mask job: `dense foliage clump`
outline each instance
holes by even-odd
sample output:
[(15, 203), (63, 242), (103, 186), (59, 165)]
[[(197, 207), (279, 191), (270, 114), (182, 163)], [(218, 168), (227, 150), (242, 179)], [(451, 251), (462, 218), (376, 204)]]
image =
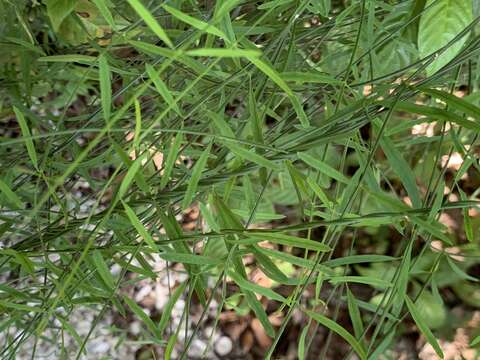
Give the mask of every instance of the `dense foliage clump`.
[[(214, 343), (214, 331), (228, 334), (221, 314), (227, 313), (255, 334), (256, 345), (245, 346), (246, 340), (233, 339), (238, 355), (265, 358), (291, 358), (291, 348), (299, 358), (401, 358), (403, 344), (410, 343), (412, 354), (430, 350), (439, 358), (461, 333), (467, 342), (457, 349), (460, 357), (479, 356), (480, 261), (479, 142), (480, 125), (479, 8), (476, 1), (422, 0), (390, 1), (373, 0), (173, 1), (121, 0), (0, 0), (0, 163), (0, 355), (4, 358), (36, 357), (37, 346), (48, 344), (58, 357), (93, 357), (88, 346), (92, 334), (106, 316), (140, 320), (142, 328), (133, 338), (144, 351), (142, 357), (190, 358), (197, 337)], [(138, 287), (168, 279), (167, 291), (154, 311), (137, 300)], [(120, 348), (133, 339), (119, 320), (108, 330)], [(79, 330), (74, 315), (80, 309), (94, 316), (86, 331)], [(173, 315), (181, 300), (184, 305), (178, 318)], [(202, 356), (214, 357), (207, 347)], [(218, 357), (226, 348), (214, 348)]]

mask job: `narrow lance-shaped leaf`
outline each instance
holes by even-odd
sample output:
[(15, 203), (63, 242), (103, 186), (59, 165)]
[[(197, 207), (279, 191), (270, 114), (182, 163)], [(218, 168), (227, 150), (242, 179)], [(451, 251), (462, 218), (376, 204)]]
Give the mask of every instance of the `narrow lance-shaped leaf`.
[(135, 107), (135, 129), (134, 133), (133, 146), (138, 156), (140, 149), (139, 150), (140, 141), (139, 141), (142, 128), (142, 117), (140, 104), (138, 100), (139, 99), (135, 99), (134, 105)]
[(99, 58), (99, 69), (100, 81), (101, 101), (103, 113), (106, 121), (107, 123), (110, 119), (112, 100), (111, 75), (110, 70), (106, 56), (103, 53)]
[(238, 275), (233, 271), (229, 271), (228, 276), (233, 279), (236, 284), (241, 288), (245, 290), (251, 291), (257, 294), (267, 297), (267, 298), (281, 302), (285, 302), (286, 300), (284, 297), (270, 289), (253, 283), (245, 279)]
[(391, 140), (385, 137), (384, 137), (380, 141), (381, 146), (394, 171), (400, 179), (408, 194), (411, 200), (414, 207), (419, 209), (422, 205), (422, 202), (420, 193), (417, 187), (414, 174), (407, 162), (404, 159), (400, 153), (395, 147)]
[(115, 281), (100, 251), (96, 250), (92, 253), (93, 264), (94, 263), (97, 271), (102, 279), (109, 288), (112, 289), (115, 287)]
[(191, 178), (188, 184), (187, 190), (182, 203), (182, 208), (185, 209), (189, 206), (193, 199), (202, 173), (204, 169), (207, 162), (208, 157), (210, 153), (211, 143), (210, 143), (195, 164), (193, 168)]
[(360, 312), (357, 302), (357, 301), (352, 293), (348, 287), (347, 288), (347, 301), (348, 309), (351, 321), (354, 329), (355, 336), (358, 340), (360, 338), (362, 334), (364, 329)]
[(162, 335), (166, 328), (169, 320), (172, 314), (172, 310), (180, 297), (185, 290), (189, 282), (185, 281), (178, 286), (170, 297), (168, 301), (163, 309), (162, 314), (158, 327), (160, 334)]
[(117, 194), (117, 200), (121, 200), (129, 189), (131, 183), (135, 177), (136, 174), (140, 168), (142, 164), (142, 162), (143, 156), (141, 157), (136, 159), (131, 165), (122, 181)]
[(346, 176), (326, 163), (306, 153), (297, 153), (298, 157), (307, 164), (312, 167), (318, 170), (322, 173), (340, 182), (348, 184), (350, 180)]
[(14, 106), (13, 109), (15, 113), (16, 117), (21, 129), (22, 135), (25, 139), (24, 138), (26, 149), (27, 147), (27, 152), (34, 167), (38, 170), (38, 164), (37, 155), (33, 141), (31, 138), (31, 132), (22, 112)]
[(125, 295), (124, 300), (125, 302), (131, 310), (139, 319), (143, 321), (147, 328), (151, 333), (153, 335), (158, 339), (161, 340), (161, 333), (158, 328), (149, 316), (144, 312), (142, 308), (131, 299), (126, 296)]
[[(480, 120), (480, 107), (479, 107), (464, 99), (447, 92), (435, 89), (424, 88), (421, 90), (425, 93), (443, 101), (451, 108), (462, 112), (469, 116), (470, 116), (477, 120)], [(448, 114), (451, 116), (451, 113)]]
[(178, 133), (175, 137), (173, 143), (168, 152), (167, 158), (165, 164), (164, 171), (160, 183), (160, 189), (164, 189), (169, 180), (176, 160), (183, 140), (183, 137), (181, 133)]
[(113, 30), (117, 29), (112, 15), (109, 9), (105, 0), (92, 0), (92, 1), (98, 9), (99, 10), (101, 14), (112, 28)]
[(437, 354), (440, 358), (445, 357), (436, 339), (429, 328), (416, 306), (411, 300), (408, 296), (405, 296), (405, 301), (409, 311), (413, 319), (417, 325), (421, 332), (425, 337), (426, 339), (434, 349)]
[(261, 51), (257, 50), (234, 49), (224, 48), (202, 48), (200, 49), (195, 49), (186, 51), (185, 54), (190, 56), (207, 57), (218, 57), (223, 58), (221, 57), (232, 58), (239, 58), (243, 57), (248, 58), (256, 58), (262, 55)]
[(127, 0), (132, 7), (138, 14), (152, 31), (168, 46), (172, 48), (174, 47), (172, 43), (164, 29), (160, 25), (153, 16), (143, 4), (138, 0)]
[(17, 208), (23, 208), (23, 203), (21, 199), (11, 190), (7, 184), (0, 179), (0, 192), (4, 194), (8, 201)]
[(248, 56), (249, 61), (252, 63), (260, 70), (264, 73), (276, 84), (287, 94), (301, 122), (302, 126), (307, 127), (309, 126), (309, 122), (301, 104), (293, 92), (287, 84), (282, 78), (280, 74), (273, 69), (272, 67), (262, 60), (255, 57)]
[(126, 203), (122, 201), (122, 203), (125, 209), (127, 216), (132, 224), (136, 230), (147, 244), (156, 252), (159, 252), (158, 248), (150, 234), (149, 234), (147, 230), (140, 221), (131, 207), (129, 207)]
[[(262, 241), (267, 241), (278, 244), (295, 247), (303, 248), (323, 252), (329, 251), (332, 249), (330, 247), (320, 242), (316, 241), (285, 234), (277, 233), (260, 233), (250, 232), (245, 234), (249, 239), (244, 243), (254, 243)], [(239, 244), (245, 241), (243, 240), (238, 240)]]
[(148, 75), (153, 82), (157, 90), (162, 97), (168, 105), (172, 108), (181, 116), (181, 113), (172, 94), (168, 88), (154, 68), (150, 64), (146, 64), (146, 68)]
[(328, 318), (323, 315), (316, 313), (312, 311), (306, 310), (307, 315), (309, 316), (320, 324), (328, 328), (335, 333), (341, 337), (351, 345), (353, 349), (359, 356), (363, 360), (367, 360), (367, 355), (364, 349), (360, 343), (345, 329), (334, 321)]
[(175, 8), (165, 4), (163, 6), (164, 9), (179, 20), (187, 24), (188, 24), (197, 29), (225, 39), (227, 38), (223, 32), (213, 25), (205, 22), (186, 14), (179, 10)]

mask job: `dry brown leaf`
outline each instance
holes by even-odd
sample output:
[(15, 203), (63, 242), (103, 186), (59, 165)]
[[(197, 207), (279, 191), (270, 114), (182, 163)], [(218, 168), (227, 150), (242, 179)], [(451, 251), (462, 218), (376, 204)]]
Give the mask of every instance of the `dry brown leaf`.
[(250, 325), (258, 344), (261, 348), (266, 349), (271, 346), (272, 342), (272, 340), (266, 333), (263, 327), (260, 322), (257, 318), (255, 318), (251, 321)]

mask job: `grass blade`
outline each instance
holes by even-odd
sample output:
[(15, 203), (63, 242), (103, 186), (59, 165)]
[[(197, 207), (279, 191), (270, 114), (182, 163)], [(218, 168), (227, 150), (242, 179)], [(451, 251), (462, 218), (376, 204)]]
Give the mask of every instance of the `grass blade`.
[(168, 105), (174, 109), (180, 116), (182, 116), (180, 111), (174, 99), (174, 97), (166, 85), (161, 79), (154, 67), (149, 64), (146, 64), (146, 69), (148, 74), (150, 78), (153, 82), (157, 90), (162, 97)]
[(158, 329), (161, 337), (168, 324), (168, 322), (172, 314), (172, 311), (176, 303), (185, 290), (189, 282), (185, 282), (181, 283), (169, 298), (168, 302), (164, 306), (160, 320), (158, 325)]
[[(278, 244), (295, 247), (318, 251), (322, 252), (326, 252), (331, 251), (330, 247), (324, 244), (317, 241), (307, 239), (289, 235), (278, 233), (260, 233), (250, 232), (246, 234), (248, 238), (246, 243), (254, 243), (263, 241), (267, 241)], [(242, 243), (242, 240), (238, 240), (238, 243)]]
[(186, 209), (189, 206), (193, 199), (202, 173), (203, 172), (207, 162), (211, 147), (211, 142), (203, 152), (200, 157), (195, 164), (193, 168), (191, 178), (188, 184), (187, 190), (183, 199), (182, 204), (182, 209)]
[(236, 58), (243, 58), (241, 57), (250, 58), (256, 58), (262, 55), (261, 51), (253, 50), (238, 49), (216, 48), (204, 48), (200, 49), (195, 49), (186, 51), (185, 54), (190, 56), (203, 57)]
[(124, 295), (124, 300), (125, 302), (131, 310), (146, 326), (150, 333), (158, 339), (161, 340), (161, 333), (159, 329), (154, 323), (150, 317), (144, 312), (142, 308), (131, 299), (129, 297), (125, 296)]
[(27, 149), (27, 152), (29, 156), (33, 166), (38, 170), (38, 164), (37, 155), (33, 141), (31, 138), (31, 133), (28, 125), (23, 114), (19, 109), (14, 106), (13, 109), (15, 113), (16, 117), (21, 129), (22, 135), (25, 139), (24, 141)]
[(102, 15), (114, 31), (116, 28), (116, 26), (112, 15), (105, 1), (106, 0), (92, 0), (92, 1), (98, 9)]
[(152, 31), (166, 44), (171, 48), (174, 48), (173, 44), (165, 31), (155, 19), (145, 6), (138, 0), (127, 0), (132, 7), (143, 20)]
[(364, 349), (360, 343), (345, 329), (334, 321), (320, 314), (316, 313), (312, 311), (306, 310), (305, 313), (320, 324), (328, 328), (335, 333), (341, 337), (351, 345), (354, 350), (362, 360), (367, 360), (367, 355)]
[(172, 145), (169, 150), (167, 157), (163, 174), (160, 183), (160, 189), (164, 189), (167, 184), (169, 180), (176, 160), (178, 156), (181, 145), (183, 141), (183, 137), (181, 133), (178, 133), (175, 137)]
[(23, 208), (23, 203), (21, 199), (11, 190), (7, 184), (0, 179), (0, 192), (2, 192), (10, 203), (19, 209)]
[(110, 120), (111, 109), (112, 103), (111, 75), (110, 70), (106, 56), (103, 53), (99, 58), (100, 85), (101, 97), (102, 108), (106, 123)]
[(243, 278), (238, 275), (233, 271), (228, 271), (228, 276), (243, 290), (247, 290), (266, 297), (270, 299), (275, 300), (281, 302), (286, 302), (286, 299), (284, 297), (270, 289), (253, 283)]
[(128, 218), (138, 233), (143, 239), (149, 245), (153, 251), (158, 252), (158, 248), (153, 239), (146, 229), (140, 221), (131, 207), (129, 207), (126, 203), (122, 201), (122, 203), (124, 207)]
[(96, 250), (92, 253), (93, 264), (94, 263), (96, 267), (96, 269), (102, 279), (109, 288), (110, 290), (114, 289), (115, 285), (115, 281), (102, 255), (100, 251)]
[(322, 173), (330, 177), (331, 178), (343, 183), (347, 184), (350, 182), (348, 178), (337, 170), (332, 167), (324, 162), (306, 153), (297, 153), (298, 157), (304, 162), (308, 165), (316, 169)]
[(408, 309), (413, 319), (417, 325), (421, 332), (425, 337), (430, 345), (432, 346), (439, 357), (441, 358), (445, 357), (438, 343), (425, 321), (422, 317), (419, 311), (416, 306), (411, 300), (408, 296), (405, 296), (405, 301)]
[(179, 20), (199, 30), (219, 37), (225, 39), (227, 39), (226, 35), (223, 32), (213, 25), (202, 21), (184, 13), (181, 11), (175, 8), (165, 4), (162, 4), (163, 8), (168, 12)]

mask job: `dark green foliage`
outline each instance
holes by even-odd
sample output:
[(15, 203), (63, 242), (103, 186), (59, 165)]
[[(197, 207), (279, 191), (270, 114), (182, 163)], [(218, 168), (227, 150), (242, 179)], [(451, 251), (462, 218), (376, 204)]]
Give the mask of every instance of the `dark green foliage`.
[[(450, 301), (480, 308), (478, 280), (480, 245), (478, 136), (480, 129), (478, 3), (469, 0), (345, 1), (322, 0), (226, 1), (65, 0), (13, 1), (0, 0), (0, 123), (0, 334), (14, 326), (19, 336), (2, 339), (1, 358), (12, 358), (29, 337), (39, 337), (45, 329), (68, 332), (78, 343), (78, 357), (89, 339), (78, 336), (67, 315), (77, 306), (89, 306), (102, 317), (107, 309), (133, 312), (146, 326), (141, 340), (164, 347), (167, 359), (178, 340), (178, 330), (169, 328), (170, 314), (153, 319), (122, 291), (143, 278), (156, 278), (152, 263), (156, 254), (169, 264), (180, 263), (189, 279), (170, 294), (169, 312), (180, 297), (196, 298), (204, 313), (212, 300), (234, 303), (239, 314), (245, 309), (258, 319), (273, 342), (265, 357), (274, 356), (280, 339), (288, 329), (294, 310), (301, 310), (310, 329), (326, 328), (362, 359), (377, 358), (395, 348), (395, 343), (414, 323), (440, 356), (443, 351), (435, 338), (455, 331), (446, 321)], [(281, 326), (273, 327), (258, 296), (271, 301), (282, 316)], [(182, 228), (181, 217), (197, 206), (201, 213), (194, 230)], [(258, 267), (272, 282), (272, 289), (250, 281), (250, 271)], [(314, 339), (304, 330), (299, 337), (298, 354), (306, 357)], [(184, 356), (203, 322), (182, 342)], [(351, 322), (338, 320), (337, 301)], [(456, 225), (445, 224), (441, 214), (455, 217)], [(236, 290), (228, 294), (221, 288), (227, 280)], [(478, 346), (478, 334), (472, 334), (471, 347)], [(320, 348), (330, 351), (331, 337)], [(243, 261), (246, 256), (255, 260), (247, 267)], [(120, 273), (110, 273), (114, 264), (121, 268)], [(60, 347), (60, 336), (49, 340)], [(280, 283), (288, 295), (275, 290)]]

